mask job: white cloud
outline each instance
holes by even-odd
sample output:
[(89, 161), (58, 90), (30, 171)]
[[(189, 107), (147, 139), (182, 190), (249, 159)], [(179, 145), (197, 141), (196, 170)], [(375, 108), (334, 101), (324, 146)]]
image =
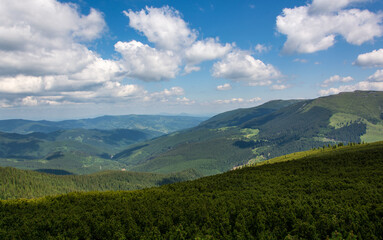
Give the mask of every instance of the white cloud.
[(246, 52), (237, 50), (229, 53), (220, 61), (215, 63), (212, 69), (214, 77), (219, 78), (224, 78), (232, 80), (238, 82), (244, 82), (251, 86), (259, 86), (270, 85), (273, 79), (277, 79), (282, 77), (282, 75), (275, 67), (270, 64), (264, 64), (261, 60), (255, 59), (249, 54)]
[(293, 61), (294, 62), (306, 63), (309, 61), (306, 59), (295, 58)]
[(344, 85), (337, 88), (333, 88), (321, 90), (319, 92), (320, 95), (325, 96), (323, 95), (337, 94), (341, 92), (351, 92), (357, 90), (363, 90), (367, 91), (368, 90), (383, 91), (383, 70), (377, 70), (373, 75), (369, 76), (367, 80), (362, 81), (352, 85)]
[(358, 55), (357, 59), (354, 64), (365, 67), (382, 67), (383, 65), (383, 49), (378, 49), (380, 50), (374, 50), (371, 52)]
[(342, 77), (338, 75), (333, 75), (335, 76), (332, 76), (324, 81), (321, 86), (323, 87), (327, 87), (331, 84), (338, 82), (346, 83), (347, 82), (354, 81), (354, 80), (351, 76), (343, 77)]
[(127, 76), (133, 78), (137, 78), (146, 81), (159, 81), (174, 78), (179, 70), (179, 66), (181, 62), (181, 59), (171, 51), (166, 51), (158, 50), (140, 42), (133, 40), (129, 42), (120, 42), (120, 41), (115, 44), (115, 50), (121, 54), (123, 58), (122, 64)]
[(195, 42), (194, 44), (185, 51), (185, 60), (188, 62), (185, 68), (185, 72), (191, 71), (189, 69), (196, 70), (191, 67), (204, 61), (213, 60), (225, 56), (233, 47), (233, 45), (226, 43), (225, 45), (221, 45), (218, 38), (214, 39), (213, 38), (209, 38), (204, 40)]
[(225, 84), (217, 86), (217, 88), (216, 89), (220, 91), (223, 91), (232, 89), (231, 85), (229, 83), (225, 83)]
[(288, 53), (312, 53), (318, 51), (327, 49), (335, 44), (335, 37), (338, 35), (344, 37), (347, 42), (356, 45), (360, 45), (367, 41), (371, 41), (376, 37), (383, 36), (383, 29), (382, 24), (383, 16), (382, 12), (374, 13), (367, 10), (352, 9), (340, 10), (352, 3), (357, 1), (340, 1), (338, 3), (331, 4), (328, 2), (337, 2), (339, 1), (319, 0), (321, 1), (314, 1), (312, 5), (309, 4), (305, 6), (297, 7), (291, 9), (287, 8), (283, 9), (283, 14), (277, 17), (277, 30), (281, 33), (287, 35), (287, 40), (284, 45), (283, 52)]
[(60, 3), (54, 0), (46, 0), (43, 5), (37, 0), (32, 0), (28, 1), (7, 1), (0, 6), (0, 55), (2, 56), (0, 60), (0, 74), (9, 76), (15, 74), (31, 75), (35, 76), (72, 73), (79, 71), (94, 61), (97, 56), (78, 41), (89, 41), (99, 37), (105, 27), (105, 22), (101, 13), (93, 9), (88, 15), (81, 15), (77, 10), (75, 5)]
[(214, 103), (217, 104), (238, 104), (249, 103), (253, 103), (258, 102), (262, 100), (260, 97), (256, 97), (251, 99), (238, 98), (234, 98), (222, 100), (215, 100)]
[(168, 102), (169, 100), (170, 99), (174, 97), (179, 97), (185, 94), (184, 89), (180, 87), (173, 87), (169, 89), (164, 89), (164, 90), (160, 92), (156, 92), (149, 94), (144, 98), (146, 102), (147, 101), (153, 101)]
[(260, 53), (267, 52), (271, 49), (271, 47), (263, 45), (264, 44), (257, 44), (254, 48), (256, 52)]
[(79, 13), (77, 4), (61, 3), (55, 0), (46, 0), (42, 2), (38, 0), (30, 0), (28, 1), (10, 1), (0, 4), (0, 63), (0, 92), (7, 97), (7, 103), (1, 106), (14, 106), (47, 104), (70, 103), (68, 92), (83, 92), (83, 88), (89, 89), (93, 92), (103, 88), (106, 82), (121, 80), (122, 70), (118, 62), (101, 58), (94, 52), (88, 49), (84, 43), (86, 41), (91, 41), (101, 36), (106, 26), (102, 13), (92, 8), (87, 16)]
[(149, 41), (155, 43), (160, 48), (168, 50), (178, 50), (191, 45), (195, 40), (198, 34), (194, 31), (189, 29), (187, 24), (180, 16), (179, 12), (167, 6), (160, 8), (146, 7), (146, 10), (142, 10), (137, 13), (131, 10), (123, 12), (130, 19), (129, 26), (143, 33), (147, 37)]
[(184, 69), (185, 73), (189, 73), (193, 71), (199, 71), (201, 67), (195, 66), (195, 65), (200, 63), (204, 61), (213, 60), (224, 56), (232, 49), (234, 45), (226, 43), (225, 45), (221, 45), (218, 38), (214, 39), (213, 38), (209, 38), (204, 40), (195, 42), (194, 44), (185, 51), (185, 59), (187, 63)]
[(383, 82), (377, 82), (363, 81), (353, 85), (347, 85), (341, 86), (338, 88), (332, 88), (325, 90), (320, 90), (319, 93), (320, 95), (325, 96), (323, 95), (337, 94), (341, 92), (351, 92), (357, 90), (362, 90), (366, 91), (368, 90), (383, 91)]
[(193, 100), (191, 100), (185, 97), (178, 97), (177, 99), (176, 97), (176, 102), (182, 104), (187, 105), (191, 105), (197, 103)]
[(275, 84), (271, 86), (271, 89), (274, 90), (283, 90), (289, 88), (290, 86), (283, 84)]
[(368, 77), (368, 81), (373, 82), (383, 82), (383, 69), (379, 70), (377, 70), (374, 74)]

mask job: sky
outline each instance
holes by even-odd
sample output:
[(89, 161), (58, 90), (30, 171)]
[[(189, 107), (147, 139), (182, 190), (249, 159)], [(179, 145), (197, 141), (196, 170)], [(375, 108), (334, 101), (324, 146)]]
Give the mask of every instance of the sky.
[(54, 120), (87, 118), (105, 115), (154, 114), (207, 116), (238, 108), (253, 107), (274, 99), (311, 99), (346, 91), (365, 90), (383, 91), (383, 0), (310, 0), (306, 1), (286, 0), (263, 1), (257, 0), (195, 0), (191, 1), (133, 0), (0, 0), (0, 119), (11, 119)]

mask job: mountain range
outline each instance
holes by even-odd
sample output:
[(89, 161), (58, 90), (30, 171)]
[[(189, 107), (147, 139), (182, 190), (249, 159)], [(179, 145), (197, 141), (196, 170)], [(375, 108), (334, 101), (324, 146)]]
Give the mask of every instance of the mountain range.
[(354, 142), (371, 142), (383, 140), (383, 92), (369, 91), (358, 91), (350, 93), (345, 93), (309, 100), (280, 100), (272, 101), (256, 107), (247, 109), (239, 109), (217, 115), (203, 122), (199, 126), (141, 143), (132, 145), (125, 150), (115, 155), (117, 161), (126, 164), (128, 169), (136, 171), (144, 171), (166, 173), (193, 168), (207, 175), (224, 172), (238, 165), (259, 162), (282, 155), (324, 146), (330, 144)]
[(120, 116), (103, 116), (94, 118), (74, 120), (54, 121), (48, 121), (44, 120), (40, 121), (36, 121), (19, 119), (0, 120), (0, 132), (26, 134), (36, 132), (48, 133), (61, 130), (76, 129), (98, 129), (102, 130), (123, 129), (135, 129), (157, 131), (165, 134), (187, 128), (193, 127), (197, 125), (202, 121), (208, 119), (205, 117), (181, 116), (146, 115), (122, 115)]
[[(107, 169), (126, 169), (131, 171), (160, 173), (164, 174), (194, 169), (202, 175), (211, 175), (221, 173), (241, 165), (261, 162), (278, 156), (339, 143), (360, 142), (372, 142), (383, 140), (383, 92), (369, 91), (358, 91), (307, 100), (275, 100), (255, 107), (224, 112), (202, 122), (200, 118), (181, 117), (165, 120), (166, 118), (149, 116), (150, 121), (144, 121), (142, 116), (136, 123), (122, 124), (119, 120), (126, 118), (131, 119), (135, 116), (116, 117), (112, 122), (110, 117), (88, 120), (74, 120), (73, 124), (64, 125), (68, 122), (58, 122), (58, 127), (78, 127), (86, 121), (90, 122), (87, 128), (93, 127), (108, 128), (127, 126), (144, 126), (141, 130), (133, 129), (117, 130), (68, 129), (45, 133), (16, 134), (0, 133), (0, 166), (8, 166), (26, 169), (56, 169), (78, 174), (89, 173)], [(162, 127), (173, 125), (177, 122), (177, 126), (190, 126), (190, 120), (197, 126), (162, 135), (171, 129), (159, 131)], [(8, 127), (9, 131), (29, 131), (33, 128), (21, 124), (19, 128), (16, 121), (12, 127)], [(187, 124), (181, 123), (184, 118)]]

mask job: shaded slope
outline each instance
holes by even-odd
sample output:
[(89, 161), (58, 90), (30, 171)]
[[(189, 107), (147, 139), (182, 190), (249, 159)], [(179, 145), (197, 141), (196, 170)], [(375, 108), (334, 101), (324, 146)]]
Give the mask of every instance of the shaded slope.
[(77, 193), (34, 200), (0, 201), (0, 237), (4, 239), (11, 238), (57, 238), (148, 239), (324, 239), (380, 239), (383, 233), (383, 142), (373, 144), (369, 144), (343, 148), (320, 155), (304, 157), (298, 160), (255, 167), (250, 167), (192, 181), (139, 191), (129, 192)]

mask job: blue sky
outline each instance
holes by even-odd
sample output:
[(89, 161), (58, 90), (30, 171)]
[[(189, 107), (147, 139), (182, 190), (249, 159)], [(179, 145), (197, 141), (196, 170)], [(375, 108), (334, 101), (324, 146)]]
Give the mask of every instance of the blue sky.
[(383, 90), (383, 1), (369, 0), (258, 1), (252, 0), (235, 1), (221, 0), (178, 1), (136, 0), (28, 0), (0, 0), (0, 118), (48, 119), (53, 120), (127, 114), (175, 114), (210, 115), (233, 109), (255, 106), (274, 99), (315, 98), (345, 91), (364, 90)]

